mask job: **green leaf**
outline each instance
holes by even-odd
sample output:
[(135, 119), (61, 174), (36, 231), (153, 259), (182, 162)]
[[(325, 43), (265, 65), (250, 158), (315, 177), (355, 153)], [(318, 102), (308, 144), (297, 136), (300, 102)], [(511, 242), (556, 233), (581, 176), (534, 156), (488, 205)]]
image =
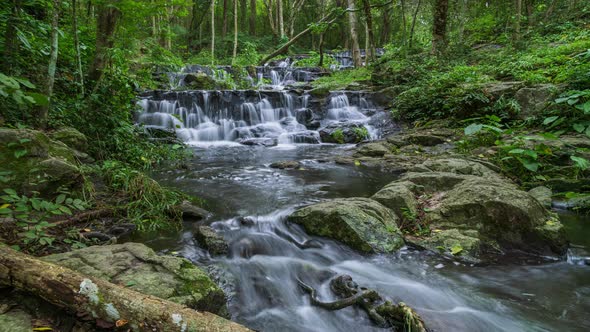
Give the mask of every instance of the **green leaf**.
[(575, 162), (575, 166), (581, 170), (585, 170), (589, 168), (590, 167), (590, 163), (587, 159), (580, 157), (574, 156), (570, 156), (570, 159)]
[(553, 122), (559, 118), (559, 116), (553, 116), (549, 117), (548, 116), (545, 120), (544, 118), (543, 124), (545, 125), (549, 124)]
[(66, 195), (64, 194), (60, 194), (56, 199), (56, 204), (62, 204), (66, 199)]
[(463, 251), (463, 247), (459, 244), (455, 244), (451, 249), (451, 254), (453, 255), (457, 255), (459, 254)]
[(472, 125), (467, 126), (464, 130), (465, 135), (472, 135), (478, 133), (483, 127), (483, 125), (481, 124), (470, 124)]
[(522, 154), (526, 151), (523, 149), (513, 149), (508, 152), (510, 154)]
[(33, 93), (28, 93), (28, 96), (33, 100), (36, 105), (41, 106), (45, 106), (49, 105), (49, 100), (47, 96), (43, 94), (37, 93), (31, 92)]
[(64, 213), (69, 214), (67, 215), (72, 215), (72, 212), (68, 207), (64, 206), (60, 206), (59, 209), (61, 211)]
[(577, 131), (579, 133), (585, 132), (584, 131), (586, 127), (585, 125), (579, 123), (575, 123), (574, 125), (573, 123), (573, 129)]
[(7, 208), (1, 208), (0, 210), (0, 214), (5, 215), (13, 213), (11, 212), (13, 211)]
[(9, 189), (4, 189), (4, 192), (8, 194), (8, 195), (15, 196), (17, 195), (16, 191), (13, 189), (7, 188)]
[(14, 152), (14, 155), (17, 159), (22, 157), (26, 155), (28, 152), (28, 150), (24, 149), (22, 150), (18, 150)]
[(540, 163), (533, 161), (528, 160), (519, 158), (519, 160), (524, 167), (530, 171), (535, 172), (537, 172), (539, 167), (540, 167)]

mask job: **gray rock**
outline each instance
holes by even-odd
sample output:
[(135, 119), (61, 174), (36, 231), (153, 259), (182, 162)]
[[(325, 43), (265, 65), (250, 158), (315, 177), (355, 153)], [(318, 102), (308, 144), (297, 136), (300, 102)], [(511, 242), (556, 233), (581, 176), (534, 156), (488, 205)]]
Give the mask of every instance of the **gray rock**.
[(182, 213), (182, 217), (184, 221), (199, 221), (204, 220), (210, 217), (211, 213), (208, 211), (194, 205), (188, 201), (184, 200), (179, 207)]
[(270, 166), (271, 168), (284, 169), (297, 169), (301, 167), (302, 166), (300, 162), (296, 161), (279, 161), (281, 162), (276, 162), (271, 164)]
[(50, 133), (50, 137), (54, 140), (59, 141), (65, 144), (69, 147), (84, 153), (87, 152), (88, 144), (86, 136), (75, 129), (70, 127), (66, 127)]
[(350, 198), (348, 199), (337, 199), (305, 207), (296, 211), (288, 217), (289, 221), (303, 226), (306, 231), (310, 234), (332, 238), (362, 252), (382, 253), (387, 252), (394, 252), (405, 244), (397, 225), (398, 218), (392, 211), (374, 200), (363, 198)]
[(558, 89), (555, 85), (549, 84), (542, 84), (534, 86), (523, 88), (517, 91), (514, 97), (522, 109), (518, 116), (522, 119), (525, 119), (529, 117), (539, 115), (542, 110), (557, 96)]
[(94, 246), (70, 252), (43, 257), (42, 260), (63, 266), (92, 277), (100, 278), (145, 294), (151, 295), (172, 301), (199, 310), (207, 311), (226, 316), (226, 303), (224, 294), (205, 272), (185, 259), (171, 256), (158, 256), (153, 250), (142, 244), (136, 243), (126, 243), (121, 245)]
[(198, 226), (195, 230), (194, 237), (203, 248), (208, 250), (211, 255), (227, 255), (229, 251), (229, 247), (228, 244), (223, 237), (216, 233), (214, 229), (208, 226)]
[(550, 188), (544, 186), (541, 186), (533, 188), (527, 192), (536, 199), (546, 208), (551, 208), (552, 198), (552, 192)]

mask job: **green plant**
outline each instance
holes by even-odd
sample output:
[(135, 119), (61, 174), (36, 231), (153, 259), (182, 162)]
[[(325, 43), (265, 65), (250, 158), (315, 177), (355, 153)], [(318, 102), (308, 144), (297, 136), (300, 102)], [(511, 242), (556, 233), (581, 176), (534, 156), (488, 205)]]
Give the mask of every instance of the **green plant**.
[(24, 195), (19, 195), (14, 189), (4, 189), (4, 195), (0, 196), (0, 200), (2, 204), (0, 207), (0, 215), (13, 219), (16, 225), (22, 232), (23, 242), (29, 246), (50, 246), (56, 239), (47, 232), (49, 228), (53, 226), (49, 221), (49, 217), (61, 215), (72, 215), (72, 210), (85, 210), (87, 206), (85, 202), (79, 199), (69, 197), (65, 194), (58, 195), (52, 202), (36, 196), (29, 197)]
[(105, 180), (112, 190), (124, 193), (127, 197), (127, 202), (125, 206), (128, 218), (137, 225), (138, 229), (142, 231), (151, 231), (177, 229), (180, 227), (181, 213), (177, 206), (187, 197), (181, 193), (163, 188), (155, 181), (143, 173), (116, 161), (105, 161), (101, 168), (102, 173)]
[(370, 137), (369, 134), (368, 129), (365, 127), (358, 127), (353, 129), (354, 132), (356, 137), (356, 141), (359, 142), (369, 138)]
[(336, 129), (331, 133), (331, 137), (338, 143), (341, 144), (345, 143), (344, 138), (344, 134), (342, 129)]

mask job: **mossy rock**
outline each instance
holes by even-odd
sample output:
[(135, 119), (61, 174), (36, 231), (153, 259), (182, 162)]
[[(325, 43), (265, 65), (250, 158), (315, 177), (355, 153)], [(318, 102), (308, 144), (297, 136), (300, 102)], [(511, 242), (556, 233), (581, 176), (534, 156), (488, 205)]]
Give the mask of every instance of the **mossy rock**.
[(60, 141), (69, 147), (78, 151), (86, 153), (88, 148), (88, 142), (86, 136), (77, 130), (73, 128), (69, 127), (65, 127), (57, 130), (49, 134), (51, 138), (56, 141)]
[(82, 183), (82, 175), (78, 167), (78, 163), (75, 156), (75, 151), (61, 142), (52, 140), (44, 132), (26, 129), (16, 129), (0, 128), (0, 161), (0, 171), (7, 172), (7, 182), (0, 182), (0, 189), (9, 188), (28, 194), (33, 191), (37, 191), (46, 196), (51, 196), (58, 188), (77, 189)]
[(191, 89), (200, 90), (211, 90), (216, 88), (216, 81), (211, 77), (205, 73), (201, 72), (196, 73), (189, 73), (185, 76), (184, 81), (185, 85)]
[(331, 238), (341, 242), (358, 251), (369, 253), (391, 253), (402, 247), (404, 243), (401, 233), (398, 228), (397, 223), (398, 218), (392, 211), (374, 200), (363, 198), (350, 198), (346, 199), (337, 199), (305, 207), (296, 211), (288, 217), (289, 221), (303, 226), (309, 234)]
[[(456, 244), (462, 248), (461, 259), (471, 261), (478, 261), (494, 255), (501, 255), (513, 249), (539, 255), (564, 255), (568, 245), (562, 225), (554, 214), (547, 210), (535, 197), (519, 189), (513, 184), (497, 175), (478, 176), (445, 172), (425, 172), (421, 173), (408, 173), (399, 180), (388, 185), (372, 197), (401, 215), (404, 209), (411, 211), (423, 210), (422, 221), (430, 227), (431, 231), (430, 235), (411, 238), (411, 242), (434, 251), (440, 247), (445, 251)], [(412, 194), (420, 200), (413, 199)]]
[(0, 332), (28, 332), (33, 331), (33, 327), (31, 322), (33, 318), (32, 316), (25, 312), (20, 310), (12, 310), (5, 313), (0, 314)]
[(151, 248), (139, 243), (126, 243), (118, 245), (94, 246), (70, 252), (43, 257), (42, 260), (63, 266), (89, 276), (100, 278), (119, 285), (124, 286), (139, 292), (169, 300), (199, 310), (208, 311), (223, 316), (227, 316), (226, 300), (223, 292), (209, 277), (205, 272), (185, 259), (171, 256), (159, 256)]

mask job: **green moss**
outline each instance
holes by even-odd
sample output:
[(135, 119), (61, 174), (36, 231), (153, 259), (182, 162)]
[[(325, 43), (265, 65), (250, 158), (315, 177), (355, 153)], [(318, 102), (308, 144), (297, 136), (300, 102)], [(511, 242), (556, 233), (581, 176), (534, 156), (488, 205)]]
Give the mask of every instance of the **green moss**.
[(334, 141), (339, 144), (344, 144), (344, 134), (342, 129), (336, 129), (330, 134)]

